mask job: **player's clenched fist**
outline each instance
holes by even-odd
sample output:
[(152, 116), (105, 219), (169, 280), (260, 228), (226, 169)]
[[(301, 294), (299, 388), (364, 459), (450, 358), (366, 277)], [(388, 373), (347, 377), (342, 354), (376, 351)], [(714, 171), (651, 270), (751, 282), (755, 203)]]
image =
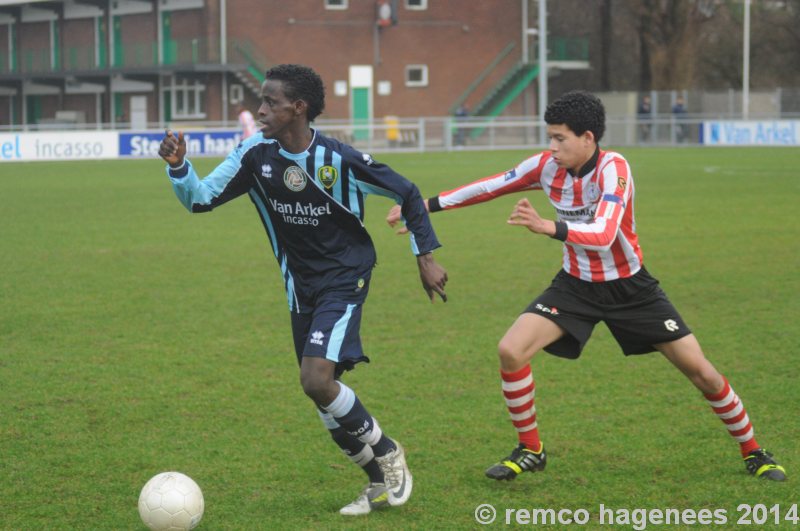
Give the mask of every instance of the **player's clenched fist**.
[(178, 167), (183, 164), (186, 153), (186, 141), (185, 143), (183, 132), (178, 132), (177, 138), (171, 130), (166, 130), (165, 135), (160, 145), (158, 154), (172, 167)]

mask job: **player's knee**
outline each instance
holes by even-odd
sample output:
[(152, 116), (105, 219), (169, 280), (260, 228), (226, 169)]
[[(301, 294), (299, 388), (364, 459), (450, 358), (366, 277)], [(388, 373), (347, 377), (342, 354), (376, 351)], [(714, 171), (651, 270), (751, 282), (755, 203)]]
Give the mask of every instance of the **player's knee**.
[(331, 398), (332, 391), (331, 386), (333, 382), (319, 374), (310, 374), (301, 372), (300, 381), (304, 393), (316, 403), (324, 405), (329, 404), (335, 396), (335, 392), (333, 392), (333, 398)]
[(498, 344), (498, 355), (502, 364), (506, 365), (521, 361), (522, 356), (518, 349), (515, 348), (511, 341), (506, 340), (506, 338), (502, 338)]
[(724, 386), (724, 380), (721, 374), (712, 365), (703, 358), (702, 362), (694, 364), (690, 366), (681, 368), (682, 371), (697, 389), (706, 394), (716, 394), (721, 391)]

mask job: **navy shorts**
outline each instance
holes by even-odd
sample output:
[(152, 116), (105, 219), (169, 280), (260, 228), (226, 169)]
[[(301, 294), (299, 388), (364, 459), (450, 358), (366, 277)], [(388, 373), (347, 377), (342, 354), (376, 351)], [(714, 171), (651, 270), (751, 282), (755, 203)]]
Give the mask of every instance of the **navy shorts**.
[(625, 355), (643, 354), (655, 351), (654, 345), (679, 339), (692, 333), (659, 285), (658, 281), (643, 268), (630, 278), (595, 283), (581, 280), (561, 270), (555, 277), (549, 287), (527, 307), (524, 313), (534, 313), (550, 319), (566, 332), (563, 337), (543, 349), (556, 356), (574, 359), (579, 357), (596, 324), (602, 320), (611, 332)]
[(340, 375), (345, 371), (350, 370), (359, 362), (369, 362), (369, 358), (364, 355), (360, 337), (360, 328), (363, 302), (345, 300), (336, 294), (332, 293), (321, 297), (316, 303), (312, 312), (306, 313), (291, 312), (291, 320), (295, 350), (299, 365), (304, 357), (313, 357), (324, 358), (336, 363), (336, 376)]

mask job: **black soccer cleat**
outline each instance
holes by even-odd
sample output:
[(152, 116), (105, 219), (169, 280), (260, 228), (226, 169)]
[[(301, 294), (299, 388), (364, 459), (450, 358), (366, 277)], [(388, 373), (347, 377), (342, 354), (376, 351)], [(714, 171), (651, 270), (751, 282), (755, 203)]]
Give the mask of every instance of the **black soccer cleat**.
[(539, 451), (535, 452), (521, 443), (514, 449), (510, 455), (498, 463), (488, 468), (485, 473), (487, 477), (497, 480), (514, 480), (516, 476), (525, 471), (542, 471), (546, 465), (546, 454), (542, 445)]
[(754, 476), (775, 481), (786, 481), (785, 469), (781, 466), (772, 458), (772, 454), (761, 448), (760, 448), (749, 453), (744, 459), (745, 465), (748, 472)]

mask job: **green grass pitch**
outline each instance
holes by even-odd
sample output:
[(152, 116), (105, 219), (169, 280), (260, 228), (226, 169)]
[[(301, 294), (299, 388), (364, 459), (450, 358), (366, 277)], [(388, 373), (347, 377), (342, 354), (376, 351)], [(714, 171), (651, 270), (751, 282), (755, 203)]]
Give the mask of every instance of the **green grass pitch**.
[[(690, 528), (744, 528), (742, 503), (770, 508), (765, 526), (791, 527), (791, 507), (799, 503), (800, 375), (800, 229), (797, 149), (621, 149), (631, 163), (636, 184), (636, 220), (646, 263), (696, 333), (708, 357), (727, 376), (747, 407), (759, 440), (786, 466), (789, 482), (774, 485), (747, 476), (736, 445), (690, 383), (657, 354), (624, 359), (604, 326), (598, 326), (581, 360), (572, 362), (540, 354), (533, 361), (540, 429), (550, 456), (547, 471), (496, 484), (483, 477), (483, 469), (512, 449), (516, 438), (500, 395), (496, 343), (518, 314), (549, 282), (561, 264), (560, 243), (505, 224), (517, 195), (432, 218), (443, 247), (435, 256), (449, 270), (448, 304), (427, 302), (406, 237), (397, 236), (382, 222), (391, 202), (370, 196), (367, 222), (380, 256), (361, 327), (365, 349), (373, 361), (345, 377), (388, 433), (406, 445), (416, 487), (408, 505), (349, 520), (337, 514), (363, 487), (366, 477), (334, 446), (300, 388), (280, 275), (253, 205), (243, 197), (212, 213), (190, 216), (173, 195), (160, 160), (9, 164), (0, 166), (0, 529), (143, 529), (136, 507), (139, 490), (158, 471), (179, 470), (193, 477), (205, 491), (206, 511), (200, 529), (473, 529), (475, 508), (488, 502), (499, 512), (493, 528), (503, 527), (507, 509), (584, 509), (592, 516), (587, 528), (600, 526), (600, 505), (617, 510), (725, 510), (726, 522)], [(416, 182), (425, 196), (513, 166), (529, 153), (508, 151), (377, 156)], [(541, 191), (526, 194), (547, 218), (554, 216)], [(196, 160), (200, 172), (209, 172), (217, 160)]]

